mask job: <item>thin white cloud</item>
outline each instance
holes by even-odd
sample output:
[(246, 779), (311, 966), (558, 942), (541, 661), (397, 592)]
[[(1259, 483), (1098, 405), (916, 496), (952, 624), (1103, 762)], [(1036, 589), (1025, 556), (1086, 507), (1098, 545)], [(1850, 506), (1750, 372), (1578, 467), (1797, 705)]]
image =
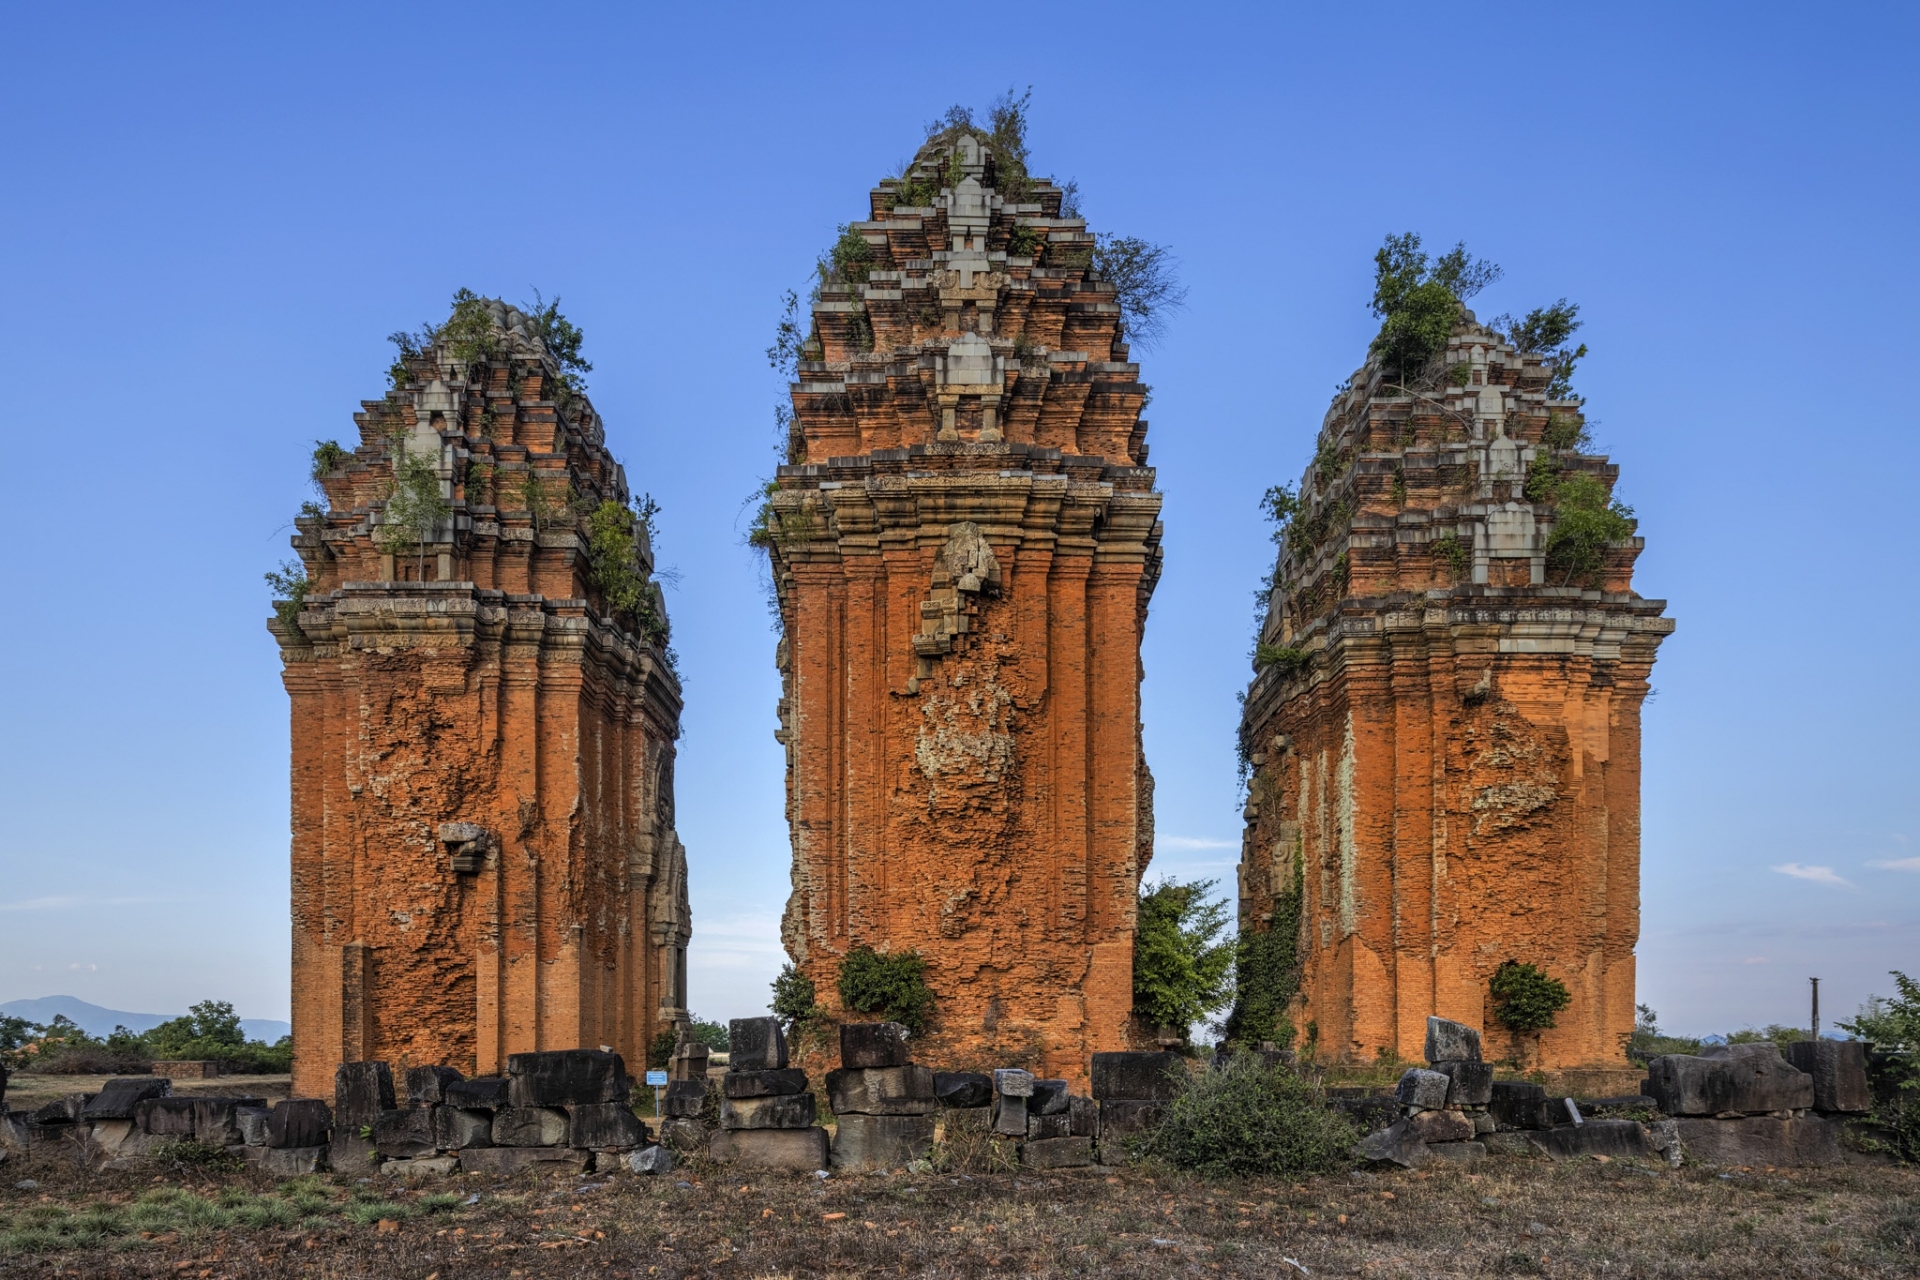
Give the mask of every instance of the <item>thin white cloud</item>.
[(1770, 962), (1770, 958), (1765, 956), (1751, 956), (1743, 959), (1741, 963), (1745, 965), (1765, 964)]
[(1868, 865), (1875, 868), (1904, 871), (1920, 872), (1920, 856), (1899, 859), (1871, 861)]
[(1840, 876), (1830, 866), (1804, 865), (1794, 861), (1771, 867), (1774, 872), (1796, 878), (1814, 882), (1842, 887), (1853, 887), (1851, 882)]
[(140, 897), (94, 898), (70, 895), (58, 895), (33, 898), (0, 904), (0, 912), (32, 912), (65, 910), (83, 907), (137, 905), (180, 902), (186, 900), (175, 897)]
[(1171, 849), (1196, 850), (1227, 849), (1236, 849), (1240, 847), (1240, 842), (1221, 839), (1181, 836), (1157, 836), (1155, 841), (1156, 847), (1165, 847)]

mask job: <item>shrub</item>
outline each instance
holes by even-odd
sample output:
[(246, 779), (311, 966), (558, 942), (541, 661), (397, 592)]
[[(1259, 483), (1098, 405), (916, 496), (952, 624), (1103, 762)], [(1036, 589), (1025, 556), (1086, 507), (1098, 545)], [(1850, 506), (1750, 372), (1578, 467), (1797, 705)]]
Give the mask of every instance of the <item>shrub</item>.
[(1839, 1024), (1849, 1035), (1871, 1041), (1877, 1049), (1896, 1051), (1875, 1055), (1872, 1061), (1874, 1099), (1870, 1119), (1879, 1132), (1868, 1137), (1864, 1145), (1910, 1163), (1920, 1162), (1920, 1053), (1920, 984), (1901, 971), (1891, 971), (1897, 994), (1893, 997), (1871, 997), (1853, 1021)]
[(1649, 1006), (1642, 1004), (1636, 1006), (1636, 1023), (1625, 1047), (1626, 1056), (1631, 1063), (1644, 1069), (1652, 1058), (1670, 1054), (1695, 1055), (1702, 1048), (1702, 1042), (1696, 1039), (1665, 1035), (1657, 1025), (1657, 1013)]
[(1569, 383), (1577, 361), (1588, 353), (1584, 343), (1574, 350), (1568, 347), (1568, 341), (1583, 323), (1578, 318), (1579, 306), (1561, 298), (1549, 307), (1535, 309), (1517, 322), (1510, 314), (1495, 318), (1490, 327), (1505, 334), (1519, 352), (1542, 355), (1554, 374), (1547, 389), (1547, 397), (1552, 400), (1573, 399)]
[(1468, 258), (1463, 242), (1431, 265), (1416, 233), (1388, 236), (1376, 255), (1376, 286), (1370, 310), (1383, 321), (1372, 347), (1388, 373), (1404, 384), (1421, 374), (1430, 360), (1443, 350), (1461, 316), (1463, 303), (1500, 277), (1501, 269), (1488, 261)]
[(169, 1164), (181, 1169), (191, 1169), (209, 1172), (237, 1170), (245, 1165), (242, 1157), (230, 1153), (222, 1146), (187, 1139), (158, 1146), (151, 1157), (162, 1163)]
[(1557, 480), (1552, 487), (1552, 500), (1555, 507), (1555, 524), (1546, 546), (1546, 565), (1549, 575), (1558, 573), (1560, 585), (1579, 584), (1590, 587), (1598, 587), (1606, 550), (1631, 538), (1636, 527), (1632, 508), (1612, 498), (1605, 484), (1591, 475), (1572, 473)]
[(519, 309), (528, 316), (527, 329), (530, 335), (540, 339), (555, 361), (558, 371), (556, 382), (560, 394), (555, 397), (564, 409), (574, 396), (584, 393), (586, 384), (579, 374), (592, 371), (593, 365), (582, 357), (584, 334), (559, 311), (560, 296), (547, 303), (536, 288), (534, 301), (530, 306), (523, 303)]
[(335, 441), (316, 441), (311, 461), (310, 478), (317, 487), (325, 476), (338, 469), (349, 456), (349, 451)]
[(1303, 857), (1296, 846), (1290, 888), (1272, 899), (1272, 917), (1265, 932), (1242, 931), (1235, 956), (1235, 1002), (1223, 1028), (1226, 1038), (1231, 1042), (1291, 1044), (1295, 1033), (1287, 1014), (1300, 982), (1298, 942), (1303, 900)]
[(1121, 331), (1126, 340), (1151, 352), (1164, 336), (1167, 314), (1184, 306), (1188, 291), (1178, 281), (1175, 259), (1167, 246), (1153, 244), (1138, 238), (1099, 233), (1089, 262), (1094, 276), (1114, 286), (1116, 304), (1120, 307)]
[(1498, 1020), (1511, 1031), (1524, 1034), (1551, 1028), (1555, 1025), (1555, 1014), (1567, 1008), (1572, 999), (1567, 987), (1534, 965), (1510, 959), (1499, 966), (1490, 980), (1490, 989)]
[(1255, 671), (1263, 671), (1269, 667), (1278, 667), (1283, 677), (1289, 678), (1311, 666), (1312, 656), (1308, 649), (1257, 643), (1254, 656)]
[(1552, 411), (1542, 434), (1542, 442), (1547, 448), (1557, 451), (1580, 451), (1590, 446), (1592, 442), (1588, 426), (1583, 416), (1563, 411)]
[(298, 618), (312, 585), (302, 564), (290, 560), (282, 563), (280, 570), (266, 572), (263, 577), (274, 593), (273, 607), (279, 620), (290, 629), (298, 630)]
[(1138, 906), (1135, 936), (1133, 986), (1135, 1015), (1152, 1024), (1177, 1028), (1185, 1038), (1192, 1024), (1221, 1007), (1230, 994), (1235, 944), (1219, 940), (1226, 925), (1226, 904), (1208, 896), (1218, 882), (1207, 880), (1185, 883), (1169, 880), (1142, 889)]
[(1327, 1108), (1320, 1093), (1288, 1069), (1268, 1066), (1255, 1055), (1232, 1056), (1224, 1066), (1192, 1076), (1168, 1107), (1165, 1119), (1133, 1148), (1136, 1154), (1209, 1176), (1297, 1175), (1332, 1171), (1345, 1163), (1356, 1135), (1345, 1117)]
[(608, 613), (625, 622), (649, 644), (665, 644), (669, 633), (663, 612), (659, 607), (657, 589), (648, 577), (639, 554), (639, 528), (650, 525), (659, 508), (649, 495), (633, 506), (611, 499), (602, 500), (589, 514), (586, 521), (588, 575), (599, 590)]
[(840, 965), (836, 984), (843, 1008), (850, 1014), (870, 1015), (882, 1020), (900, 1022), (916, 1035), (924, 1031), (935, 1009), (935, 997), (925, 980), (925, 962), (916, 950), (887, 955), (863, 944), (847, 952)]
[(408, 548), (415, 550), (418, 557), (417, 577), (424, 577), (424, 547), (438, 527), (451, 513), (451, 505), (443, 493), (436, 459), (423, 454), (399, 452), (394, 459), (392, 489), (388, 497), (383, 518), (376, 531), (377, 540), (384, 551), (395, 553)]

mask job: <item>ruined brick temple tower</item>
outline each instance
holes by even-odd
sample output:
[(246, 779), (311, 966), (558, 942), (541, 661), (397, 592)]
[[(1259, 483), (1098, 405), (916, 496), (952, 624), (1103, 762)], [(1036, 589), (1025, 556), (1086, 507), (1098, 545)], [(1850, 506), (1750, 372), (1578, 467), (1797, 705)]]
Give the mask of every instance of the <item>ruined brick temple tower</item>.
[(786, 745), (794, 887), (782, 928), (785, 947), (831, 1007), (839, 961), (854, 946), (921, 953), (940, 1009), (925, 1056), (952, 1063), (1025, 1061), (1049, 1075), (1083, 1078), (1091, 1051), (1126, 1047), (1136, 886), (1151, 851), (1151, 779), (1140, 750), (1140, 638), (1161, 562), (1159, 510), (1141, 416), (1147, 391), (1129, 357), (1112, 286), (1090, 278), (1092, 237), (1049, 182), (1016, 177), (982, 140), (965, 133), (925, 146), (907, 174), (870, 192), (870, 219), (850, 226), (867, 248), (857, 268), (825, 279), (792, 389), (794, 440), (763, 519), (782, 621), (780, 739)]
[(630, 509), (625, 476), (605, 447), (602, 420), (543, 339), (542, 318), (465, 294), (448, 325), (404, 347), (386, 398), (364, 402), (357, 448), (322, 445), (314, 465), (328, 508), (309, 507), (293, 540), (309, 581), (273, 622), (291, 700), (294, 1092), (327, 1095), (338, 1062), (375, 1059), (494, 1073), (510, 1052), (609, 1044), (639, 1062), (656, 1031), (686, 1017), (684, 955), (690, 932), (685, 855), (674, 829), (673, 765), (680, 704), (644, 516)]
[(1617, 1064), (1634, 1016), (1639, 864), (1640, 714), (1658, 644), (1674, 629), (1661, 601), (1642, 599), (1631, 588), (1641, 538), (1613, 542), (1582, 566), (1562, 554), (1548, 480), (1584, 474), (1610, 492), (1618, 470), (1586, 448), (1580, 402), (1547, 398), (1553, 371), (1465, 313), (1441, 359), (1448, 376), (1409, 392), (1370, 360), (1329, 408), (1279, 561), (1240, 733), (1252, 772), (1239, 885), (1242, 926), (1260, 931), (1298, 919), (1302, 987), (1291, 1017), (1298, 1032), (1316, 1030), (1320, 1055), (1372, 1061), (1383, 1048), (1418, 1062), (1429, 1013), (1487, 1028), (1490, 1057), (1507, 1054), (1509, 1034), (1494, 1021), (1487, 991), (1492, 970), (1509, 958), (1535, 964), (1568, 986), (1573, 1002), (1525, 1055), (1542, 1067)]

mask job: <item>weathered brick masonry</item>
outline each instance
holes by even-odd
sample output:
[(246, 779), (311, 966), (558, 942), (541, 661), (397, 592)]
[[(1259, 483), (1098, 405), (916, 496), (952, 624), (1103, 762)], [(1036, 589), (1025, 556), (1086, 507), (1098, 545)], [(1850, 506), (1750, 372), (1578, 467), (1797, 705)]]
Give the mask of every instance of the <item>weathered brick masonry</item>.
[(766, 524), (784, 631), (780, 648), (794, 884), (782, 931), (786, 947), (831, 1005), (839, 959), (854, 945), (921, 952), (940, 1003), (939, 1025), (916, 1057), (953, 1064), (1021, 1062), (1044, 1075), (1083, 1080), (1092, 1051), (1123, 1048), (1130, 1011), (1133, 903), (1151, 843), (1151, 780), (1140, 750), (1140, 637), (1161, 561), (1159, 511), (1140, 413), (1146, 393), (1120, 333), (1112, 286), (1089, 279), (1090, 237), (1081, 218), (1061, 215), (1062, 191), (1041, 180), (1014, 198), (994, 190), (992, 154), (965, 136), (923, 150), (909, 177), (946, 176), (926, 207), (905, 207), (895, 180), (871, 192), (871, 220), (852, 224), (873, 254), (865, 281), (830, 280), (813, 309), (818, 345), (803, 354), (791, 397), (797, 424), (794, 465), (782, 466)]
[(1509, 957), (1538, 964), (1570, 986), (1572, 1005), (1538, 1043), (1539, 1066), (1616, 1063), (1634, 1020), (1634, 949), (1638, 931), (1640, 710), (1658, 643), (1674, 629), (1661, 602), (1636, 596), (1630, 580), (1642, 539), (1611, 547), (1592, 587), (1566, 582), (1546, 556), (1555, 508), (1525, 497), (1528, 470), (1542, 454), (1611, 487), (1618, 470), (1603, 459), (1542, 443), (1551, 426), (1561, 445), (1576, 435), (1580, 403), (1546, 399), (1551, 371), (1466, 316), (1445, 353), (1449, 384), (1413, 394), (1391, 385), (1372, 361), (1333, 402), (1320, 433), (1318, 458), (1303, 482), (1292, 555), (1283, 548), (1261, 640), (1270, 660), (1249, 689), (1241, 735), (1253, 770), (1239, 883), (1242, 924), (1258, 931), (1283, 918), (1299, 862), (1302, 999), (1291, 1013), (1297, 1030), (1316, 1029), (1321, 1052), (1371, 1061), (1382, 1048), (1418, 1061), (1430, 1013), (1487, 1029), (1494, 1055), (1511, 1049), (1486, 1003), (1490, 973)]
[[(601, 420), (588, 400), (556, 384), (557, 365), (519, 312), (486, 302), (494, 333), (472, 360), (443, 340), (407, 362), (405, 385), (356, 414), (362, 442), (321, 478), (330, 509), (300, 517), (294, 541), (312, 584), (295, 626), (274, 620), (291, 701), (294, 1092), (323, 1097), (339, 1062), (377, 1059), (497, 1074), (509, 1053), (607, 1044), (638, 1062), (659, 1026), (685, 1017), (684, 954), (690, 931), (684, 851), (674, 830), (672, 771), (681, 693), (666, 659), (664, 629), (614, 620), (589, 572), (579, 512), (602, 500), (626, 504), (626, 478), (605, 447)], [(428, 458), (451, 511), (416, 548), (379, 538), (394, 487), (396, 458)], [(644, 524), (633, 522), (640, 578), (652, 569)], [(663, 624), (657, 588), (645, 580), (644, 605)]]

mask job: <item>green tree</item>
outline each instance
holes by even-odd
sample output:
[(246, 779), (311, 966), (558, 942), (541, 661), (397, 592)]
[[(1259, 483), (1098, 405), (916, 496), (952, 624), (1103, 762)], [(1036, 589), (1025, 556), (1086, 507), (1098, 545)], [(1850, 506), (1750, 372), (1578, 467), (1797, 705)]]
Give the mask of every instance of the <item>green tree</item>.
[(1152, 351), (1164, 337), (1168, 314), (1183, 307), (1189, 291), (1178, 280), (1176, 261), (1170, 248), (1137, 238), (1098, 233), (1091, 260), (1092, 275), (1114, 287), (1124, 338), (1145, 350)]
[(1383, 321), (1372, 346), (1388, 374), (1404, 384), (1418, 378), (1432, 358), (1443, 350), (1460, 318), (1464, 302), (1501, 277), (1501, 268), (1485, 260), (1470, 258), (1463, 242), (1431, 264), (1416, 233), (1389, 235), (1375, 256), (1376, 279), (1371, 311)]
[(1901, 971), (1892, 971), (1897, 995), (1870, 998), (1853, 1021), (1838, 1024), (1851, 1036), (1872, 1042), (1877, 1050), (1894, 1050), (1872, 1058), (1874, 1100), (1870, 1117), (1879, 1134), (1868, 1140), (1870, 1146), (1910, 1163), (1920, 1162), (1920, 984)]
[[(1550, 580), (1557, 576), (1558, 584), (1599, 587), (1607, 549), (1621, 544), (1633, 536), (1636, 527), (1633, 508), (1613, 498), (1604, 482), (1584, 472), (1572, 472), (1552, 477), (1543, 487), (1555, 511), (1554, 525), (1545, 549), (1546, 568)], [(1531, 472), (1528, 481), (1529, 497), (1535, 488)]]
[(392, 554), (411, 547), (417, 554), (416, 580), (423, 580), (425, 547), (437, 529), (451, 514), (451, 504), (444, 494), (436, 459), (424, 453), (408, 452), (397, 439), (395, 443), (393, 485), (378, 532), (381, 548)]
[(1577, 361), (1586, 356), (1588, 349), (1584, 343), (1572, 349), (1568, 342), (1582, 324), (1578, 317), (1579, 306), (1561, 298), (1549, 307), (1535, 309), (1518, 321), (1509, 314), (1496, 318), (1490, 327), (1505, 334), (1519, 352), (1542, 355), (1554, 374), (1546, 392), (1550, 400), (1574, 399), (1569, 383)]
[(786, 1023), (789, 1033), (818, 1016), (816, 987), (813, 980), (790, 963), (784, 966), (772, 984), (771, 1012)]
[(1219, 1009), (1231, 995), (1235, 943), (1220, 938), (1227, 925), (1227, 904), (1209, 897), (1218, 882), (1206, 880), (1184, 883), (1170, 879), (1141, 889), (1136, 918), (1133, 985), (1135, 1015), (1154, 1025), (1176, 1028), (1186, 1039), (1193, 1024)]
[(13, 1015), (0, 1015), (0, 1071), (19, 1069), (31, 1056), (23, 1052), (27, 1046), (35, 1043), (45, 1035), (47, 1029), (42, 1025)]

